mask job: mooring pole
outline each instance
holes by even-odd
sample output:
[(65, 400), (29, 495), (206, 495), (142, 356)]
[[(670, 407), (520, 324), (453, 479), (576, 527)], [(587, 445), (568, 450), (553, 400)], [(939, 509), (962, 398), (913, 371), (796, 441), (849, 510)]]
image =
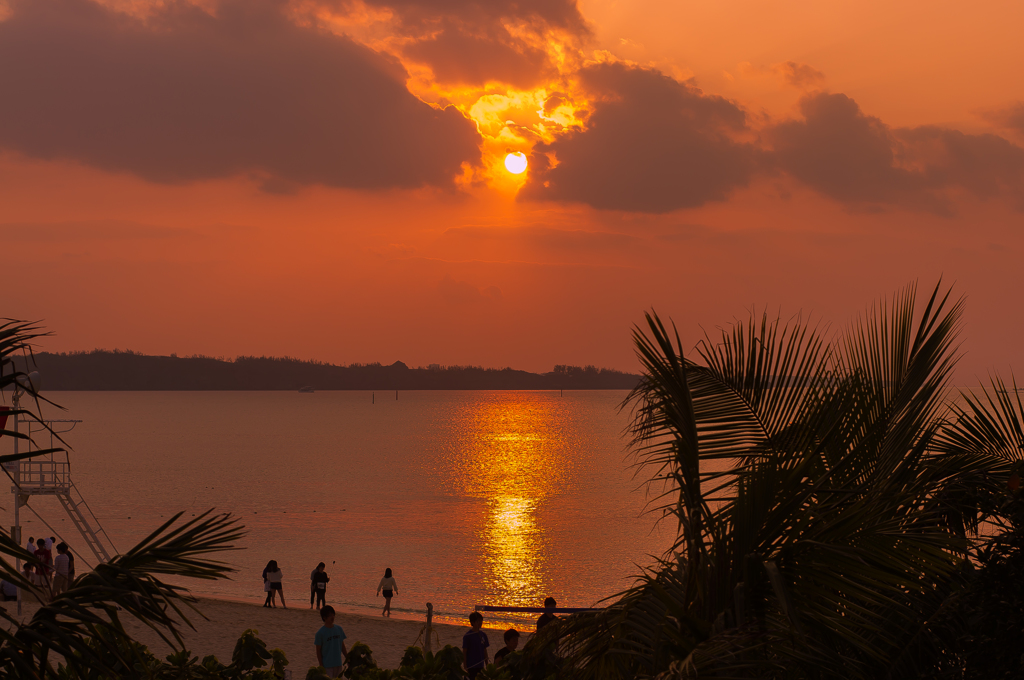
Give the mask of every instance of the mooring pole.
[(427, 611), (424, 644), (424, 649), (425, 653), (431, 653), (432, 613), (432, 603), (426, 603)]

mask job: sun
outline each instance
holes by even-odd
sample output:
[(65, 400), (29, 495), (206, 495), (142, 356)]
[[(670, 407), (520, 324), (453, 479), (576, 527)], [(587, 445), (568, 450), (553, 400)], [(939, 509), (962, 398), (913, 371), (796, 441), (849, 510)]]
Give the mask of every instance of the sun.
[(528, 164), (526, 155), (520, 152), (513, 152), (506, 155), (504, 162), (506, 169), (513, 174), (521, 174), (526, 170)]

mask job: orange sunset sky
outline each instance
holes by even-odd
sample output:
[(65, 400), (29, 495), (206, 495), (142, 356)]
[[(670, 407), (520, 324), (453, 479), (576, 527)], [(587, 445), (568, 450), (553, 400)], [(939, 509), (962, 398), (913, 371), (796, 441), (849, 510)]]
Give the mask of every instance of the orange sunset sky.
[[(629, 332), (651, 306), (677, 323), (686, 344), (755, 308), (821, 317), (839, 329), (874, 300), (916, 280), (927, 290), (941, 277), (968, 300), (960, 381), (1022, 365), (1024, 252), (1024, 4), (1016, 0), (983, 2), (558, 0), (216, 0), (150, 2), (143, 0), (0, 0), (0, 238), (6, 262), (2, 316), (41, 320), (56, 333), (41, 345), (50, 351), (126, 348), (151, 354), (284, 355), (342, 363), (474, 364), (548, 371), (558, 362), (636, 370)], [(527, 154), (528, 171), (512, 176), (502, 164), (510, 150)]]

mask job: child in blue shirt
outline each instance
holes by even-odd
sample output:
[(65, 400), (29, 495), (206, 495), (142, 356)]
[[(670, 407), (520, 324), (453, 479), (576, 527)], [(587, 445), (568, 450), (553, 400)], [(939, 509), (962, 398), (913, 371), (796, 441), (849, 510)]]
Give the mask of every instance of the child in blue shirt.
[(324, 624), (317, 632), (315, 636), (315, 647), (318, 664), (326, 669), (328, 677), (335, 678), (340, 676), (344, 661), (348, 654), (344, 641), (347, 636), (341, 627), (334, 624), (336, 613), (332, 606), (326, 605), (319, 610)]
[(465, 657), (465, 666), (470, 680), (474, 679), (486, 665), (489, 659), (487, 649), (489, 642), (487, 635), (481, 629), (483, 618), (479, 612), (474, 612), (469, 615), (469, 620), (472, 627), (463, 637), (463, 650)]

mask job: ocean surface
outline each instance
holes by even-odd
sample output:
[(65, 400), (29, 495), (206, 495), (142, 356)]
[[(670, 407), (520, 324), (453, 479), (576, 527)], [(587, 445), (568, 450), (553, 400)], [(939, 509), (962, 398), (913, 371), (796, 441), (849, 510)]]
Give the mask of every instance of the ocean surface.
[[(539, 606), (549, 594), (562, 606), (589, 607), (629, 586), (633, 576), (670, 545), (675, 527), (643, 512), (647, 499), (621, 436), (629, 415), (618, 410), (626, 392), (419, 391), (395, 392), (71, 392), (47, 394), (68, 411), (44, 407), (45, 417), (82, 419), (68, 435), (72, 478), (119, 551), (124, 552), (179, 510), (188, 518), (211, 508), (237, 516), (248, 532), (235, 551), (220, 555), (238, 570), (230, 581), (189, 581), (195, 594), (261, 603), (263, 599), (261, 572), (269, 559), (277, 560), (285, 574), (284, 591), (289, 606), (309, 607), (309, 572), (322, 560), (330, 576), (326, 601), (346, 611), (374, 614), (384, 605), (375, 590), (386, 566), (392, 568), (400, 589), (392, 604), (396, 616), (421, 619), (428, 600), (441, 621), (462, 622), (475, 605)], [(86, 548), (60, 504), (54, 498), (34, 497), (30, 504), (73, 548)], [(22, 511), (23, 536), (50, 535), (38, 517)], [(536, 616), (487, 615), (489, 625), (531, 620)], [(12, 498), (1, 505), (7, 527), (13, 523)]]

